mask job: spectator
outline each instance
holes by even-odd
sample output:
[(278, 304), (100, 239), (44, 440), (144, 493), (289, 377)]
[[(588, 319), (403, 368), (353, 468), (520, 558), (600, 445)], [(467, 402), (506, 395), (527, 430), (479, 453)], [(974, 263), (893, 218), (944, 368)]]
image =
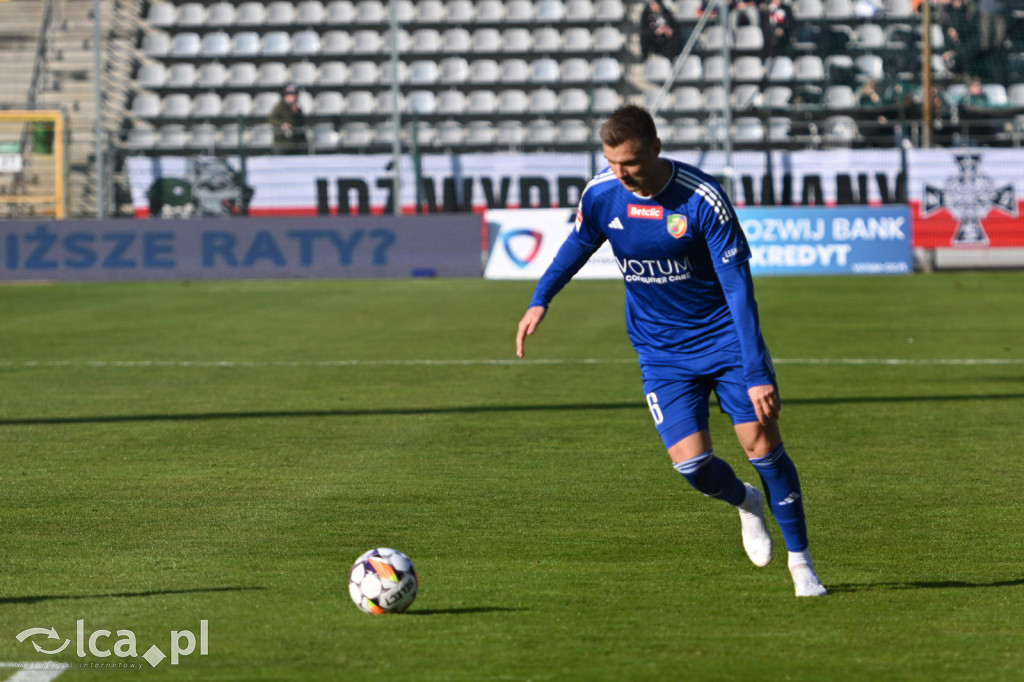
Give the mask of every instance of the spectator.
[(650, 0), (644, 7), (640, 20), (641, 46), (643, 59), (647, 59), (651, 54), (658, 54), (673, 59), (680, 53), (684, 43), (676, 21), (672, 13), (659, 0)]
[(965, 105), (979, 107), (987, 107), (990, 103), (980, 78), (974, 75), (969, 81), (967, 92), (960, 101), (960, 105)]
[(962, 74), (970, 68), (976, 56), (977, 48), (977, 31), (978, 21), (976, 8), (971, 0), (951, 0), (946, 4), (939, 5), (937, 21), (942, 27), (945, 48), (941, 55), (946, 66), (951, 73)]
[(1008, 27), (1007, 6), (1004, 0), (978, 0), (978, 19), (980, 50), (986, 52), (1001, 48), (1006, 40)]
[(307, 149), (305, 130), (305, 116), (298, 102), (298, 90), (296, 86), (289, 84), (285, 89), (281, 99), (268, 116), (268, 122), (274, 126), (274, 150), (278, 153), (305, 153)]
[(768, 58), (782, 54), (786, 54), (789, 50), (793, 20), (789, 5), (781, 0), (764, 0), (760, 6), (761, 12), (761, 25), (764, 36), (764, 57)]
[(880, 106), (884, 103), (881, 95), (877, 89), (877, 82), (873, 79), (867, 79), (861, 86), (856, 94), (858, 106), (863, 107), (875, 107)]

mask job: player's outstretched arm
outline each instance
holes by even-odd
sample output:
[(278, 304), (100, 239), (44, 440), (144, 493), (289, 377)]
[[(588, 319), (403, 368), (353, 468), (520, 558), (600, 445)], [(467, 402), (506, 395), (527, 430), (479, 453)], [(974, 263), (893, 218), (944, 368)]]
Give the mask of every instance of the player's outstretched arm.
[(519, 323), (516, 340), (516, 353), (517, 357), (524, 357), (524, 344), (526, 335), (533, 335), (546, 314), (547, 308), (544, 306), (531, 306), (527, 311)]

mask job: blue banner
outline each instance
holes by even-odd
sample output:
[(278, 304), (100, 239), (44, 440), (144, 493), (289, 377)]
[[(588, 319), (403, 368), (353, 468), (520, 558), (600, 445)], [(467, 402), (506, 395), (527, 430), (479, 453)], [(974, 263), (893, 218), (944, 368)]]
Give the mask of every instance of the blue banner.
[(912, 256), (910, 211), (907, 205), (888, 205), (881, 207), (846, 206), (842, 207), (795, 207), (739, 208), (736, 212), (752, 248), (751, 269), (755, 275), (834, 274), (892, 274), (912, 272)]

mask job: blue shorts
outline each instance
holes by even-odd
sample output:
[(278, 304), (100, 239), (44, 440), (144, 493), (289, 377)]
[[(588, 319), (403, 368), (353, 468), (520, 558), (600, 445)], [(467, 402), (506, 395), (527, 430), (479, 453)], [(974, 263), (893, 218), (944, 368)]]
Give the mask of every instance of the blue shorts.
[(758, 421), (750, 399), (739, 355), (725, 352), (688, 362), (686, 366), (642, 365), (641, 372), (645, 397), (658, 431), (667, 449), (687, 436), (709, 429), (709, 401), (712, 390), (717, 396), (721, 410), (729, 416), (734, 424)]

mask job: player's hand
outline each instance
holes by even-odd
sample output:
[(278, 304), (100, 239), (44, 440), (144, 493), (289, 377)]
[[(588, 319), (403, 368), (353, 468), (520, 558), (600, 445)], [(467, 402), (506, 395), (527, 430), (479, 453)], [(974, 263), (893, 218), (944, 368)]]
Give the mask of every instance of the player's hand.
[(544, 306), (534, 306), (529, 308), (519, 323), (516, 340), (516, 353), (517, 357), (524, 357), (524, 344), (526, 336), (534, 334), (538, 326), (545, 316), (547, 308)]
[(763, 425), (767, 424), (769, 420), (773, 420), (778, 418), (781, 407), (781, 401), (776, 387), (771, 384), (766, 385), (755, 386), (748, 389), (748, 394), (759, 422)]

